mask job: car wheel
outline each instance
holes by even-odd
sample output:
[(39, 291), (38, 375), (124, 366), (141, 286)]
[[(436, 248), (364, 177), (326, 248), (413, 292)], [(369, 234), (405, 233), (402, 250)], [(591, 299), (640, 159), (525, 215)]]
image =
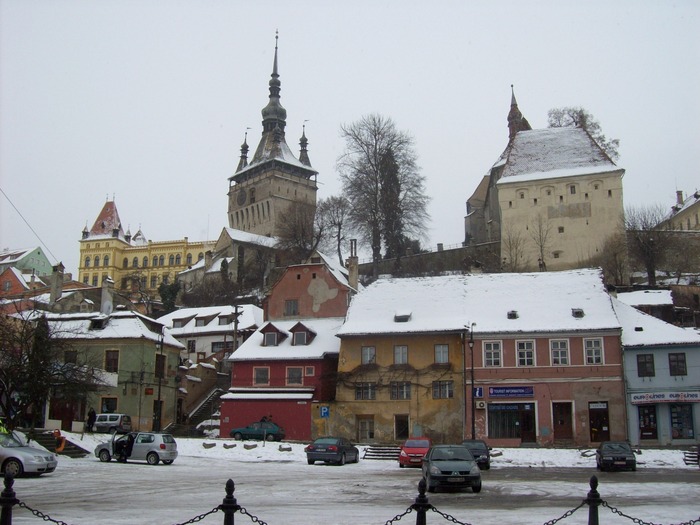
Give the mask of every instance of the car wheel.
[(631, 467), (631, 469), (632, 471), (636, 471), (636, 465), (635, 465)]
[(490, 463), (488, 463), (484, 466), (484, 470), (489, 470), (490, 468)]
[(399, 463), (400, 468), (404, 468), (405, 466), (404, 465), (400, 463), (400, 465)]
[(112, 427), (110, 428), (109, 429), (109, 433), (113, 435), (117, 432), (117, 431), (116, 427)]
[(269, 441), (273, 441), (275, 440), (275, 436), (272, 434), (267, 434), (266, 436), (266, 440)]
[(13, 477), (20, 477), (23, 473), (23, 466), (21, 462), (16, 459), (12, 458), (7, 460), (3, 468), (3, 473), (6, 475), (10, 475)]
[(315, 463), (315, 461), (310, 459), (307, 459), (307, 463), (310, 465), (316, 464)]
[(340, 465), (345, 465), (346, 463), (346, 457), (345, 453), (342, 453), (340, 459), (338, 463)]
[(472, 485), (472, 492), (475, 493), (480, 493), (482, 488), (482, 484), (480, 480), (477, 484)]
[(232, 437), (236, 440), (242, 440), (242, 434), (239, 432), (237, 432), (232, 435)]
[(173, 460), (162, 460), (163, 464), (168, 465), (172, 464), (173, 462)]
[(108, 462), (111, 460), (111, 456), (108, 450), (104, 449), (99, 452), (99, 458), (101, 462)]
[(146, 458), (149, 465), (157, 465), (159, 462), (159, 458), (158, 454), (154, 452), (150, 452), (147, 456)]

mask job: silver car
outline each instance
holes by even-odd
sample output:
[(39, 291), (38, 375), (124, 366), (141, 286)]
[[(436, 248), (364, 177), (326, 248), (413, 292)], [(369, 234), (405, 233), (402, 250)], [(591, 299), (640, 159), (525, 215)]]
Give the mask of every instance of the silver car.
[(129, 460), (136, 460), (145, 461), (151, 465), (156, 465), (161, 461), (167, 465), (172, 464), (178, 455), (176, 442), (172, 435), (152, 432), (131, 432), (126, 434), (114, 434), (111, 440), (97, 445), (94, 451), (95, 456), (103, 462), (109, 462), (113, 458), (120, 462), (125, 462)]
[(17, 477), (23, 474), (39, 475), (52, 472), (56, 469), (57, 463), (56, 456), (51, 452), (24, 444), (11, 434), (2, 433), (0, 436), (0, 468), (3, 474)]

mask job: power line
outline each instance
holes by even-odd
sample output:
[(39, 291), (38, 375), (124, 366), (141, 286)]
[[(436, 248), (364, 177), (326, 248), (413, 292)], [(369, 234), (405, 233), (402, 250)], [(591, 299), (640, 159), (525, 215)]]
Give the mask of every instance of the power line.
[(42, 240), (34, 229), (14, 204), (7, 194), (6, 194), (1, 187), (0, 190), (10, 204), (15, 210), (29, 228), (34, 234), (44, 248), (46, 252), (48, 252), (53, 258), (56, 263), (59, 260), (56, 257)]

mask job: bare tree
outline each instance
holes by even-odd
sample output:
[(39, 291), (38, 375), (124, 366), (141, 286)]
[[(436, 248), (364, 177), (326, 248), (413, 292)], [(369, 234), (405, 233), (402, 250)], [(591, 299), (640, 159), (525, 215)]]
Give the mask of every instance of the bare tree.
[(595, 141), (611, 160), (616, 161), (619, 157), (619, 139), (608, 139), (603, 132), (600, 124), (588, 111), (581, 107), (565, 107), (550, 109), (548, 113), (548, 127), (578, 127), (586, 130)]
[(382, 247), (387, 241), (387, 217), (391, 220), (391, 234), (396, 240), (403, 236), (424, 237), (428, 219), (427, 206), (429, 199), (425, 193), (424, 178), (419, 171), (413, 138), (406, 133), (397, 130), (393, 120), (372, 113), (351, 124), (341, 126), (341, 135), (345, 141), (345, 151), (338, 160), (337, 165), (343, 185), (343, 192), (351, 205), (349, 217), (352, 228), (357, 232), (360, 241), (372, 248), (373, 272), (377, 276)]
[(628, 260), (628, 251), (625, 233), (618, 233), (611, 236), (605, 240), (599, 254), (588, 262), (588, 266), (597, 266), (602, 268), (606, 283), (618, 285), (623, 285), (628, 284), (629, 269)]
[(656, 286), (656, 273), (667, 261), (668, 252), (673, 248), (673, 232), (660, 228), (660, 225), (664, 219), (666, 214), (663, 207), (659, 205), (652, 206), (629, 207), (625, 213), (625, 228), (627, 236), (630, 259), (633, 266), (643, 268), (647, 275), (649, 285)]
[(525, 258), (525, 238), (521, 232), (512, 227), (508, 227), (503, 233), (501, 242), (502, 248), (503, 265), (503, 270), (510, 272), (520, 272), (527, 266), (528, 262)]
[(337, 253), (338, 259), (341, 266), (344, 262), (342, 252), (342, 248), (346, 240), (346, 235), (348, 228), (347, 223), (349, 222), (350, 204), (348, 200), (342, 196), (333, 196), (318, 201), (316, 213), (320, 216), (320, 221), (327, 226), (322, 241), (322, 245), (330, 247)]
[(538, 255), (539, 269), (542, 271), (546, 271), (546, 255), (547, 255), (550, 242), (551, 228), (551, 224), (543, 214), (538, 214), (531, 224), (531, 227), (529, 231), (531, 237), (534, 242), (537, 249)]
[(299, 263), (307, 259), (317, 248), (326, 231), (325, 216), (317, 213), (314, 205), (294, 201), (280, 216), (281, 219), (277, 237), (278, 237), (277, 247), (288, 252), (294, 262)]

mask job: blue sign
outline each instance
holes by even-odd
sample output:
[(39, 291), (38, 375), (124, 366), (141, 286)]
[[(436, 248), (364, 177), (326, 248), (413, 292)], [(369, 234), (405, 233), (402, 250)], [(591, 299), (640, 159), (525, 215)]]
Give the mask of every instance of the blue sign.
[(489, 398), (530, 398), (534, 397), (534, 387), (526, 386), (517, 386), (513, 387), (489, 387)]
[(477, 398), (484, 398), (483, 387), (474, 387), (473, 392), (474, 397)]
[(329, 418), (330, 414), (330, 407), (328, 406), (321, 406), (320, 409), (320, 417), (323, 418)]

